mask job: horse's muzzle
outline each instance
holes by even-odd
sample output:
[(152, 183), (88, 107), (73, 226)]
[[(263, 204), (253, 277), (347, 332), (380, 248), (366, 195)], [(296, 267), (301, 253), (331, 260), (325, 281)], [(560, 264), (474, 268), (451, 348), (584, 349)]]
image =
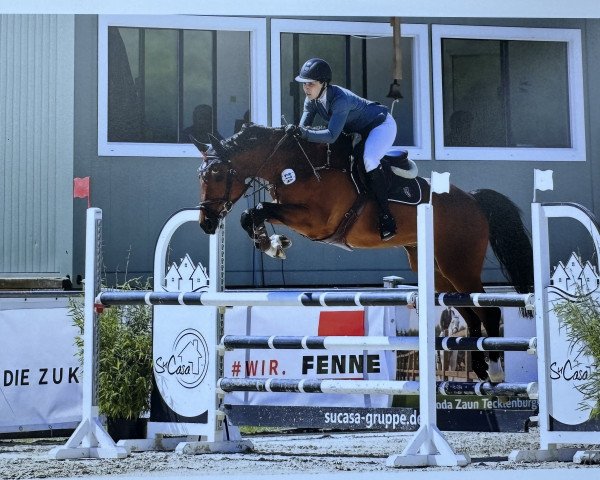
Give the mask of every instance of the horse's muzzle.
[(205, 233), (210, 235), (215, 234), (219, 224), (219, 220), (210, 216), (203, 210), (200, 211), (199, 222), (200, 226)]
[(216, 228), (217, 222), (215, 222), (209, 219), (205, 221), (200, 223), (200, 226), (205, 233), (208, 234), (212, 235), (216, 232)]

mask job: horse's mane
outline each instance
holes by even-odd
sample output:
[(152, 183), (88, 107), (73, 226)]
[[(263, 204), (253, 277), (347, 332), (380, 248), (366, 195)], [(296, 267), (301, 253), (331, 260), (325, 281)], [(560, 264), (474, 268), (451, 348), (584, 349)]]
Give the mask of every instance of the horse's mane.
[[(224, 158), (231, 158), (232, 154), (237, 154), (250, 150), (256, 146), (257, 142), (263, 143), (272, 142), (273, 149), (279, 140), (284, 140), (280, 152), (295, 152), (297, 155), (289, 155), (289, 160), (297, 170), (297, 174), (301, 175), (305, 174), (313, 175), (311, 164), (305, 161), (304, 152), (309, 152), (309, 148), (325, 148), (325, 145), (314, 144), (310, 145), (304, 140), (298, 140), (304, 146), (302, 150), (296, 151), (298, 147), (296, 141), (285, 141), (283, 134), (283, 127), (269, 127), (252, 123), (246, 123), (239, 132), (220, 142), (218, 148), (220, 156)], [(348, 158), (351, 152), (351, 137), (343, 133), (331, 147), (331, 167), (342, 169), (347, 167)], [(327, 127), (315, 127), (318, 129)], [(313, 155), (309, 154), (313, 160)]]
[[(259, 140), (263, 140), (269, 137), (275, 132), (283, 133), (283, 127), (269, 127), (262, 125), (251, 123), (245, 123), (240, 131), (236, 133), (232, 136), (222, 141), (221, 144), (223, 148), (230, 152), (234, 150), (238, 151), (242, 151), (246, 150), (255, 144)], [(334, 144), (343, 144), (351, 141), (349, 136), (343, 133)], [(327, 127), (320, 126), (311, 128), (315, 130), (325, 129)]]
[(221, 145), (228, 153), (232, 153), (233, 151), (242, 152), (249, 149), (252, 146), (254, 146), (257, 140), (266, 138), (276, 131), (282, 131), (282, 127), (269, 127), (252, 123), (245, 123), (240, 131), (236, 133), (232, 136), (222, 141)]

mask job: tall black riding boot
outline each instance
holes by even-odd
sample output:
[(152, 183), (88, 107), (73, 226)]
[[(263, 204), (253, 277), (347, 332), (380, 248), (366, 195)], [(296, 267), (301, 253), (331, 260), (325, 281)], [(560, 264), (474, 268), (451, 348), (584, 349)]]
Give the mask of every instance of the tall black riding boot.
[(388, 183), (384, 175), (382, 168), (378, 166), (378, 168), (367, 173), (367, 177), (370, 185), (369, 185), (378, 206), (379, 214), (379, 227), (381, 239), (384, 241), (390, 240), (396, 234), (396, 223), (390, 211), (388, 201)]

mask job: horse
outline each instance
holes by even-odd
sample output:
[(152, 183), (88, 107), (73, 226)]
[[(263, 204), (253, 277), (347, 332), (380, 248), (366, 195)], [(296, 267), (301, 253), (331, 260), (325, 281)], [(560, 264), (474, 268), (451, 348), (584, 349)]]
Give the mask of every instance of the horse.
[[(200, 193), (199, 224), (206, 234), (214, 234), (220, 222), (256, 180), (260, 181), (270, 194), (272, 202), (263, 202), (243, 212), (240, 222), (256, 247), (276, 258), (285, 258), (284, 250), (292, 244), (283, 234), (268, 237), (265, 223), (282, 224), (314, 241), (323, 241), (346, 248), (382, 248), (403, 247), (407, 254), (411, 270), (417, 272), (417, 206), (390, 201), (390, 208), (397, 224), (397, 234), (390, 240), (383, 242), (379, 236), (377, 211), (374, 200), (357, 188), (356, 177), (351, 174), (349, 162), (354, 156), (351, 136), (341, 135), (334, 144), (311, 143), (286, 133), (283, 128), (246, 124), (240, 132), (222, 141), (213, 138), (210, 145), (192, 140), (204, 158), (199, 169)], [(451, 184), (449, 193), (434, 194), (432, 200), (434, 207), (435, 289), (439, 292), (475, 293), (484, 291), (481, 276), (487, 249), (490, 243), (506, 277), (519, 293), (531, 293), (533, 286), (533, 265), (531, 241), (522, 220), (519, 208), (504, 195), (493, 190), (483, 189), (468, 193)], [(488, 336), (500, 336), (500, 308), (465, 308), (457, 309), (467, 323), (470, 336), (482, 337), (482, 324)], [(504, 380), (504, 373), (499, 358), (499, 352), (489, 352), (489, 366), (483, 352), (472, 352), (472, 369), (479, 379), (500, 382)], [(429, 183), (423, 182), (423, 201), (429, 201)]]

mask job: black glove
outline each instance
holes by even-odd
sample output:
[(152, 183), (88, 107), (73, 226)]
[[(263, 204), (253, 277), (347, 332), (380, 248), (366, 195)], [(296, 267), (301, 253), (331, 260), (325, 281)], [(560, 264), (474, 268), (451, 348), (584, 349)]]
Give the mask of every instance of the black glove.
[(301, 133), (300, 127), (294, 124), (288, 124), (285, 128), (285, 134), (293, 136), (298, 137), (302, 134)]

